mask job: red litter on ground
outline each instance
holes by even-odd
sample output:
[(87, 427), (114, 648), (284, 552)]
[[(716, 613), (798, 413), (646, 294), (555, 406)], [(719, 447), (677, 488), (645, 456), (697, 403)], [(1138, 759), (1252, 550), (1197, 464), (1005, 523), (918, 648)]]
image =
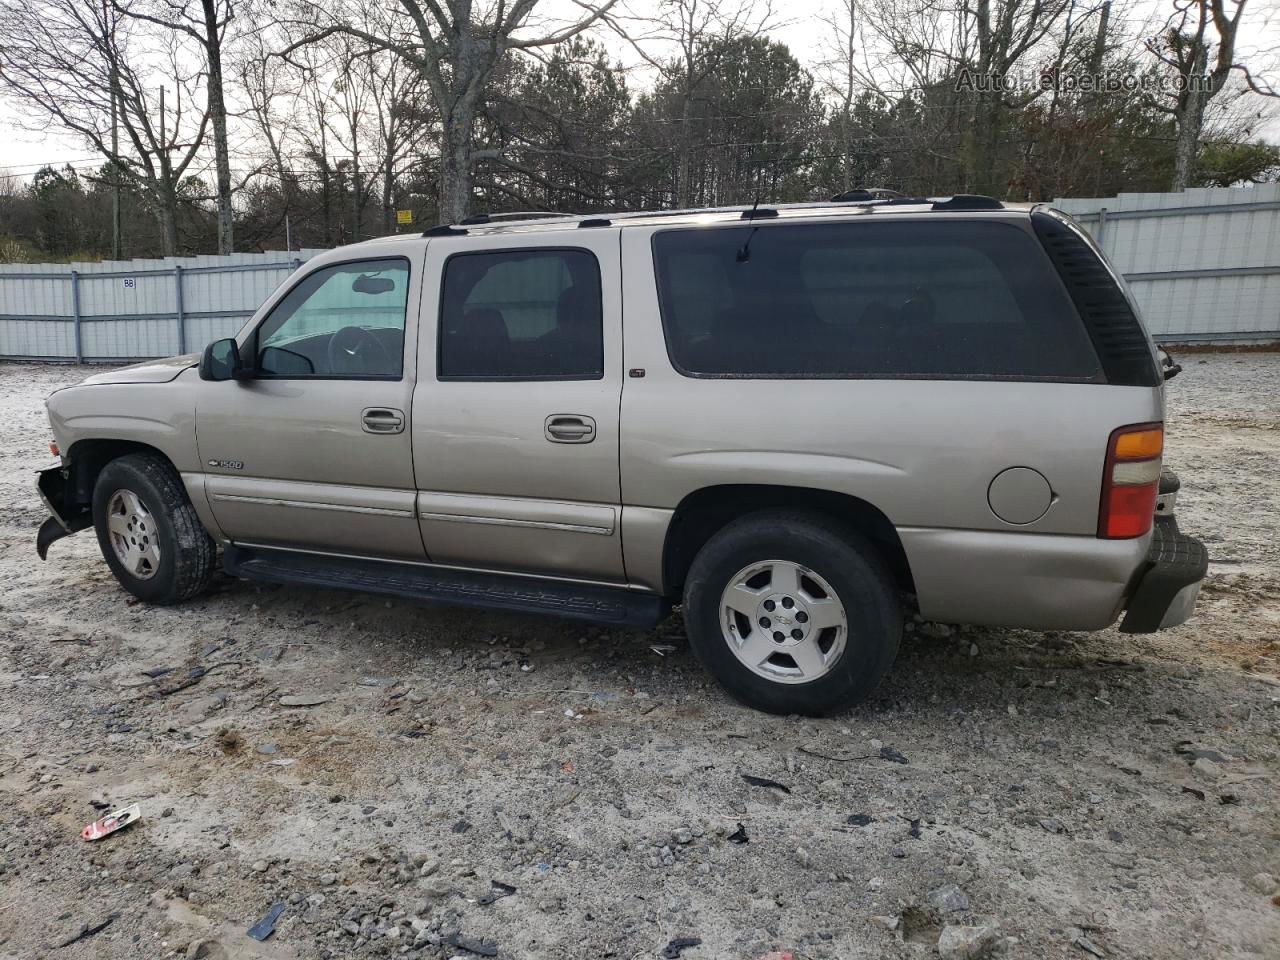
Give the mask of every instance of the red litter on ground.
[(89, 841), (97, 840), (107, 836), (119, 830), (140, 818), (141, 812), (139, 804), (134, 804), (128, 807), (118, 810), (86, 826), (81, 832), (82, 839)]

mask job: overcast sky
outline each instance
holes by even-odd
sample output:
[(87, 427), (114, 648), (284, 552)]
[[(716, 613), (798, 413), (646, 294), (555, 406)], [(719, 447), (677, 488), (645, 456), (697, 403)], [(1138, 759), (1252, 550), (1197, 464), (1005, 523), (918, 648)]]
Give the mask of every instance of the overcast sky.
[[(51, 127), (45, 132), (33, 134), (25, 131), (15, 121), (21, 119), (19, 104), (0, 99), (0, 170), (29, 176), (44, 164), (61, 165), (69, 161), (78, 167), (93, 166), (101, 162), (84, 143)], [(811, 70), (824, 58), (823, 46), (831, 31), (824, 23), (841, 5), (830, 0), (776, 0), (773, 7), (780, 12), (775, 18), (779, 25), (769, 31), (771, 36), (786, 43), (800, 62)], [(1239, 37), (1240, 59), (1258, 65), (1275, 87), (1280, 88), (1280, 1), (1280, 0), (1251, 0), (1247, 15), (1250, 21)], [(1155, 15), (1171, 5), (1169, 0), (1144, 0), (1139, 15), (1145, 22), (1130, 24), (1136, 30), (1155, 22)], [(622, 63), (631, 66), (638, 58), (618, 38), (597, 32)], [(1259, 134), (1273, 141), (1280, 140), (1280, 104), (1276, 104), (1271, 119), (1259, 129)], [(547, 11), (570, 17), (576, 8), (572, 0), (547, 0)], [(635, 0), (633, 8), (642, 9), (647, 0)]]

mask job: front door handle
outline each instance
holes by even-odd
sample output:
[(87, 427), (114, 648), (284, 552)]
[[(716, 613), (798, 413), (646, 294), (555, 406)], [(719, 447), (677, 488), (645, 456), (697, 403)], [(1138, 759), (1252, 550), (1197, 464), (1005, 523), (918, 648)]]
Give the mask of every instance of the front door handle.
[(545, 435), (548, 440), (559, 443), (588, 443), (595, 439), (596, 425), (593, 418), (581, 415), (559, 414), (547, 417), (545, 423)]
[(362, 429), (366, 432), (374, 434), (398, 434), (403, 432), (405, 420), (404, 412), (393, 408), (375, 408), (365, 408), (361, 415)]

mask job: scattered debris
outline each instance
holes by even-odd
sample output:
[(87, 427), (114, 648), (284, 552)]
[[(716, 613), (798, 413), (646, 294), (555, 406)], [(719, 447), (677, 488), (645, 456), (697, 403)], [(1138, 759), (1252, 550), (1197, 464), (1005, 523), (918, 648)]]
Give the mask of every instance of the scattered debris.
[(118, 911), (108, 915), (101, 921), (95, 924), (84, 924), (76, 934), (64, 941), (58, 944), (58, 948), (64, 948), (89, 938), (102, 931), (122, 915)]
[(672, 644), (655, 644), (650, 646), (651, 651), (661, 657), (665, 657), (668, 654), (676, 651), (677, 647)]
[(791, 794), (791, 789), (787, 786), (777, 781), (767, 778), (760, 777), (748, 774), (742, 774), (742, 779), (750, 785), (765, 788), (776, 789), (787, 794)]
[(888, 745), (880, 747), (878, 755), (881, 759), (900, 764), (909, 764), (908, 760), (904, 755)]
[(320, 694), (304, 694), (300, 695), (287, 695), (280, 697), (279, 704), (284, 707), (310, 707), (330, 702), (335, 698), (331, 696)]
[(921, 827), (920, 829), (921, 819), (915, 818), (903, 817), (909, 822), (909, 836), (914, 839), (921, 839)]
[(942, 914), (964, 911), (969, 909), (970, 903), (966, 894), (956, 884), (950, 884), (935, 889), (929, 892), (926, 897), (927, 902)]
[(205, 667), (201, 666), (195, 666), (191, 667), (186, 678), (170, 686), (159, 688), (156, 692), (157, 696), (166, 697), (194, 686), (209, 674), (224, 667), (241, 665), (243, 661), (234, 660), (225, 661)]
[(874, 818), (864, 813), (851, 814), (846, 819), (846, 823), (853, 826), (860, 827), (868, 825), (874, 821)]
[(243, 738), (239, 732), (230, 728), (221, 728), (216, 735), (216, 742), (223, 753), (229, 755), (239, 751), (244, 746), (244, 742)]
[(1202, 790), (1185, 786), (1181, 786), (1181, 794), (1189, 794), (1194, 796), (1201, 801), (1205, 800), (1205, 792)]
[(139, 819), (141, 814), (140, 805), (135, 803), (105, 816), (83, 828), (80, 836), (87, 841), (93, 841), (101, 839), (121, 829)]
[(1213, 760), (1206, 757), (1199, 757), (1192, 764), (1192, 770), (1195, 775), (1207, 781), (1214, 781), (1220, 778), (1222, 774), (1222, 770), (1218, 763)]
[(1188, 758), (1188, 763), (1192, 763), (1196, 760), (1204, 758), (1215, 763), (1222, 763), (1226, 761), (1226, 756), (1215, 750), (1196, 748), (1194, 741), (1184, 740), (1176, 743), (1173, 749), (1175, 753)]
[(478, 899), (478, 904), (482, 906), (490, 905), (500, 899), (513, 895), (517, 892), (517, 887), (497, 880), (491, 880), (491, 891)]
[(275, 924), (286, 908), (285, 902), (279, 901), (274, 904), (260, 920), (247, 931), (248, 936), (259, 941), (265, 941), (274, 932)]
[(976, 960), (989, 954), (999, 940), (999, 928), (993, 925), (969, 926), (948, 925), (943, 927), (938, 939), (937, 947), (941, 960)]
[(685, 949), (702, 945), (701, 939), (696, 937), (679, 937), (671, 940), (663, 951), (662, 956), (665, 960), (676, 960), (681, 957), (681, 953)]
[(801, 745), (796, 748), (800, 752), (813, 757), (830, 761), (839, 762), (848, 762), (858, 760), (875, 759), (877, 755), (855, 755), (837, 756), (821, 752), (803, 745)]
[(491, 957), (497, 956), (498, 950), (496, 944), (485, 940), (472, 940), (462, 937), (460, 933), (455, 933), (446, 938), (446, 943), (459, 949), (482, 956)]
[(1088, 937), (1081, 933), (1072, 940), (1072, 944), (1095, 957), (1104, 958), (1108, 955), (1103, 950), (1091, 941)]
[(727, 836), (727, 840), (732, 843), (739, 844), (745, 844), (749, 842), (749, 837), (744, 824), (739, 822), (735, 831)]

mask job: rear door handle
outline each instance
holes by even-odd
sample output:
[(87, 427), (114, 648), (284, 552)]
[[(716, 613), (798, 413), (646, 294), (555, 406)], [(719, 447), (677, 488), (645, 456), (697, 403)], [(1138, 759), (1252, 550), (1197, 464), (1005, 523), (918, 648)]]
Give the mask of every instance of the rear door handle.
[(581, 415), (558, 414), (547, 417), (545, 423), (545, 434), (548, 440), (559, 443), (588, 443), (595, 439), (596, 425), (593, 418)]
[(398, 434), (403, 432), (405, 419), (403, 411), (392, 408), (365, 408), (361, 415), (362, 429), (366, 432), (376, 434)]

